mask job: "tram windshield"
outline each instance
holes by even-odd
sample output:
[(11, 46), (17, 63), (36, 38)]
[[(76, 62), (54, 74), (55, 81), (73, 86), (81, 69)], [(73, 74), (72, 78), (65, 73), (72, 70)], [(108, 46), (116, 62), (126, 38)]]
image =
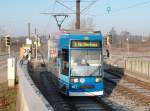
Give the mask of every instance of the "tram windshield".
[(100, 76), (100, 72), (101, 60), (101, 51), (99, 50), (89, 50), (91, 49), (84, 50), (86, 49), (82, 50), (82, 49), (80, 50), (71, 50), (71, 76)]

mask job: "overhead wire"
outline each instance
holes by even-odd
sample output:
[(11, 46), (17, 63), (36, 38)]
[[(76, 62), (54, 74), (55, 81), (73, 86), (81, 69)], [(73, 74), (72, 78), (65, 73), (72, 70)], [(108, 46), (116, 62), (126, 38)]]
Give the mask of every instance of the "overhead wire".
[(88, 9), (95, 4), (98, 0), (94, 0), (96, 1), (91, 1), (91, 3), (80, 11), (80, 13), (82, 13), (86, 10), (87, 12), (87, 8)]
[(142, 5), (149, 4), (150, 2), (150, 0), (149, 0), (147, 1), (146, 1), (134, 4), (125, 8), (116, 10), (111, 12), (115, 13), (118, 12), (125, 10), (127, 10), (133, 8), (138, 7)]
[[(74, 0), (60, 0), (63, 2), (77, 2)], [(92, 0), (80, 0), (82, 2), (92, 2)], [(96, 0), (93, 0), (94, 1)]]
[(56, 0), (54, 0), (54, 4), (52, 8), (52, 12), (56, 11), (55, 10), (56, 2)]
[[(87, 9), (90, 9), (88, 8), (95, 4), (98, 0), (90, 0), (92, 1), (88, 0), (83, 0), (85, 1), (82, 0), (81, 2), (91, 2), (91, 3), (79, 12), (82, 14), (86, 11), (85, 10), (87, 11)], [(56, 2), (68, 9), (74, 12), (76, 11), (67, 6), (62, 3), (63, 2), (77, 2), (75, 1), (61, 1), (61, 2), (57, 0), (56, 1)], [(87, 14), (86, 13), (86, 15), (87, 15)], [(92, 14), (92, 16), (93, 16), (93, 15)]]
[(75, 12), (73, 11), (76, 11), (72, 9), (61, 2), (60, 2), (57, 0), (56, 1), (57, 3), (63, 6), (71, 11)]
[[(80, 13), (81, 15), (85, 14), (84, 15), (96, 16), (95, 15), (86, 13), (85, 12), (99, 0), (80, 0), (80, 2), (91, 2), (91, 3), (81, 10)], [(56, 0), (56, 4), (57, 3), (62, 6), (71, 11), (75, 13), (65, 13), (68, 14), (76, 14), (75, 11), (76, 10), (74, 10), (66, 5), (66, 4), (63, 3), (66, 2), (76, 2), (76, 0), (75, 1), (69, 0), (71, 1), (60, 0)]]
[[(66, 5), (65, 6), (64, 2), (75, 2), (77, 1), (69, 0), (71, 1), (59, 0), (55, 0), (52, 10), (52, 14), (54, 12), (56, 4), (57, 3), (62, 6), (69, 10), (74, 12), (75, 15), (75, 10), (74, 10)], [(91, 3), (81, 10), (80, 13), (81, 14), (85, 13), (86, 11), (90, 9), (90, 7), (91, 7), (98, 1), (100, 0), (81, 0), (81, 2), (91, 2)], [(83, 14), (86, 15), (94, 16), (96, 15), (90, 14)], [(50, 18), (49, 21), (51, 18), (50, 16)], [(68, 14), (70, 14), (69, 12)], [(71, 14), (73, 14), (72, 12)], [(47, 14), (48, 14), (48, 13), (47, 12)], [(62, 3), (62, 2), (63, 2), (63, 3)]]
[[(42, 31), (44, 32), (48, 32), (46, 30), (49, 25), (50, 21), (52, 17), (53, 16), (50, 16), (44, 30)], [(55, 10), (56, 4), (56, 0), (54, 0), (53, 6), (51, 12), (54, 12)]]

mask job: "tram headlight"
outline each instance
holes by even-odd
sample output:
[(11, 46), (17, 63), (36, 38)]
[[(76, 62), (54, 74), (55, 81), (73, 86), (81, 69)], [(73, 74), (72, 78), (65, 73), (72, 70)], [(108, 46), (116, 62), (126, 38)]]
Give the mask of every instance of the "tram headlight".
[(98, 82), (100, 82), (102, 79), (103, 78), (97, 77), (96, 77), (95, 81)]
[(69, 80), (73, 83), (75, 83), (79, 82), (78, 78), (71, 78), (71, 80)]
[(80, 78), (80, 83), (84, 83), (85, 82), (85, 78)]

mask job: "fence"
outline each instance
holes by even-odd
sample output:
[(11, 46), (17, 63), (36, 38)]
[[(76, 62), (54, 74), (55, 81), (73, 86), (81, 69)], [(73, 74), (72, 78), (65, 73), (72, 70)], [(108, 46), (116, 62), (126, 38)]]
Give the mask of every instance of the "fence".
[(125, 74), (132, 76), (140, 80), (142, 80), (146, 82), (149, 82), (150, 84), (150, 61), (143, 60), (131, 58), (129, 58), (125, 60)]

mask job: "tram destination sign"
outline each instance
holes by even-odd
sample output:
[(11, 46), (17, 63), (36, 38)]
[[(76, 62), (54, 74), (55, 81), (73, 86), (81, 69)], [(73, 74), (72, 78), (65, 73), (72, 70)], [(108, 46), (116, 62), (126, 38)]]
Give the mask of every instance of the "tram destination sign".
[(100, 41), (96, 41), (82, 40), (72, 40), (71, 43), (71, 48), (101, 48), (102, 47), (102, 43)]

